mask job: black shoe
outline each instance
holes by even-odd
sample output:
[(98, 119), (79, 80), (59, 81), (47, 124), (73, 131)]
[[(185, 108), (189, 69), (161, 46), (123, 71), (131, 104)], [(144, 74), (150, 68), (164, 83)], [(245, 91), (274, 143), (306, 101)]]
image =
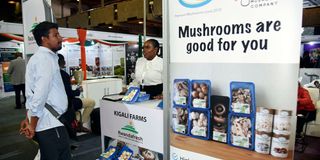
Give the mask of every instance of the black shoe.
[(16, 106), (15, 109), (22, 109), (21, 105), (20, 107), (18, 107)]

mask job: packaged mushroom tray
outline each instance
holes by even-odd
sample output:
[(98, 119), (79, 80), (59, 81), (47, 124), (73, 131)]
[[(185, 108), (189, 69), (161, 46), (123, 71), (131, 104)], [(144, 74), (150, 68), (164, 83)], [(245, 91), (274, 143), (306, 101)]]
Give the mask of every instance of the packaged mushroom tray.
[(100, 155), (99, 160), (112, 160), (116, 157), (116, 153), (117, 153), (116, 147), (111, 146), (109, 147), (105, 150), (105, 152)]
[(248, 116), (245, 116), (237, 114), (229, 114), (228, 137), (228, 143), (229, 145), (243, 148), (251, 150), (253, 150), (254, 146), (254, 132), (255, 134), (254, 125), (254, 118), (251, 117), (247, 115)]
[(210, 136), (209, 134), (211, 133), (210, 130), (211, 129), (210, 124), (211, 124), (210, 119), (210, 111), (197, 109), (191, 109), (190, 107), (189, 112), (189, 117), (188, 126), (189, 136), (202, 139), (208, 140)]
[(126, 146), (124, 146), (120, 152), (119, 152), (117, 160), (130, 160), (132, 155), (133, 155), (133, 151), (129, 148)]
[(187, 135), (188, 133), (188, 109), (183, 107), (173, 107), (172, 112), (172, 119), (173, 123), (172, 128), (173, 126), (173, 131), (176, 133)]
[(173, 93), (173, 102), (174, 106), (178, 106), (187, 107), (189, 103), (190, 85), (190, 80), (186, 79), (176, 79), (174, 80)]
[(123, 102), (126, 103), (135, 103), (137, 100), (139, 96), (140, 90), (140, 88), (136, 87), (130, 87), (122, 99)]
[(192, 80), (191, 83), (190, 107), (193, 108), (199, 108), (206, 109), (210, 109), (210, 103), (211, 87), (211, 82), (208, 80)]
[(234, 113), (251, 114), (255, 114), (255, 88), (254, 83), (250, 82), (231, 82), (230, 85), (230, 94), (231, 92), (230, 101), (230, 111)]
[(229, 97), (223, 96), (213, 95), (212, 97), (211, 95), (211, 99), (212, 117), (213, 115), (212, 122), (213, 129), (212, 132), (212, 139), (219, 142), (227, 143), (227, 137), (228, 125), (228, 121), (229, 101)]

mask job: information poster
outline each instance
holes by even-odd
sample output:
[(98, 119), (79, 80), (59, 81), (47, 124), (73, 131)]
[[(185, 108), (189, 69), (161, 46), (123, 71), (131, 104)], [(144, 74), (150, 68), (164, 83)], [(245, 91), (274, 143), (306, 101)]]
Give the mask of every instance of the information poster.
[[(255, 120), (255, 110), (256, 106), (279, 110), (287, 110), (292, 111), (292, 115), (296, 114), (297, 87), (301, 33), (302, 11), (302, 1), (280, 0), (257, 1), (245, 0), (234, 0), (230, 1), (216, 0), (176, 0), (168, 1), (169, 9), (169, 35), (170, 39), (169, 82), (172, 94), (177, 93), (175, 79), (209, 80), (211, 84), (205, 92), (200, 87), (200, 94), (191, 90), (186, 94), (190, 95), (191, 100), (186, 103), (187, 112), (182, 112), (174, 106), (173, 97), (170, 99), (172, 112), (172, 124), (178, 123), (185, 118), (192, 122), (184, 125), (185, 129), (183, 134), (178, 134), (171, 129), (170, 141), (171, 145), (170, 159), (180, 159), (197, 160), (195, 153), (203, 155), (204, 159), (252, 159), (257, 156), (263, 159), (270, 159), (271, 155), (265, 155), (255, 152), (254, 136)], [(213, 142), (213, 126), (218, 123), (210, 119), (213, 115), (210, 111), (214, 112), (209, 99), (210, 95), (222, 96), (231, 101), (227, 107), (233, 111), (244, 112), (237, 117), (228, 113), (226, 117), (227, 123), (223, 123), (228, 129), (226, 133), (227, 139), (225, 143)], [(234, 92), (231, 82), (250, 84), (250, 104), (251, 110), (237, 110), (237, 106), (234, 105), (235, 95), (244, 92)], [(289, 131), (291, 133), (285, 153), (288, 158), (292, 158), (296, 121), (294, 116), (289, 121), (290, 126)], [(190, 107), (195, 105), (193, 100), (197, 97), (206, 97), (206, 111), (194, 109)], [(246, 132), (246, 137), (238, 141), (236, 137), (244, 133), (238, 133), (239, 129)], [(244, 120), (247, 124), (247, 128), (237, 128)], [(205, 120), (196, 119), (199, 113), (205, 115)], [(196, 134), (197, 127), (203, 127), (204, 132)], [(180, 112), (186, 114), (185, 117), (179, 117)], [(270, 150), (278, 150), (269, 146)], [(179, 94), (185, 94), (178, 90)], [(247, 156), (252, 154), (256, 156)]]
[[(106, 76), (119, 75), (124, 75), (124, 69), (125, 45), (116, 45), (116, 46), (99, 43), (96, 43), (91, 45), (85, 46), (86, 51), (87, 73), (88, 78)], [(65, 56), (66, 61), (66, 65), (67, 71), (72, 75), (73, 70), (79, 70), (81, 64), (80, 45), (76, 44), (69, 43), (65, 43), (59, 53)]]
[(43, 21), (48, 21), (52, 22), (53, 18), (51, 6), (51, 0), (24, 0), (22, 1), (23, 23), (24, 41), (25, 47), (25, 54), (29, 55), (30, 53), (31, 55), (35, 53), (38, 47), (32, 33), (33, 28), (39, 23)]

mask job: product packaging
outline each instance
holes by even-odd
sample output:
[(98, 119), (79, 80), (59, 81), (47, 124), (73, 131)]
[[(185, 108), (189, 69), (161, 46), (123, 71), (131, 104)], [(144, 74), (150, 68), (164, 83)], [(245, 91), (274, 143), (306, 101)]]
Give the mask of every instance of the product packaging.
[(289, 146), (289, 140), (290, 136), (289, 135), (273, 134), (272, 140), (271, 151), (271, 155), (276, 156), (274, 157), (286, 158), (288, 156)]
[(254, 148), (254, 137), (255, 133), (254, 126), (254, 118), (248, 115), (234, 114), (229, 114), (228, 139), (228, 143), (229, 145), (243, 148), (251, 150), (255, 149)]
[(271, 143), (272, 133), (268, 132), (269, 133), (262, 131), (257, 131), (256, 129), (255, 133), (256, 131), (255, 138), (255, 151), (259, 153), (265, 154), (269, 154), (270, 152)]
[(117, 152), (116, 147), (112, 146), (109, 146), (105, 151), (105, 152), (100, 155), (99, 160), (111, 160), (115, 159), (115, 158), (117, 154)]
[(265, 154), (269, 154), (270, 152), (271, 143), (272, 133), (273, 119), (274, 111), (275, 110), (262, 107), (258, 107), (257, 110), (256, 116), (255, 135), (255, 151), (259, 153)]
[(275, 112), (274, 119), (273, 132), (274, 134), (283, 135), (290, 135), (291, 129), (291, 119), (292, 111), (284, 110), (276, 110)]
[(213, 95), (211, 98), (212, 117), (212, 127), (213, 125), (212, 138), (213, 140), (225, 143), (227, 143), (227, 139), (228, 123), (229, 102), (229, 98), (230, 97)]
[(190, 102), (190, 107), (193, 108), (210, 109), (210, 104), (211, 88), (211, 82), (208, 80), (192, 80), (191, 82), (190, 91), (191, 89)]
[(140, 92), (138, 97), (137, 102), (141, 102), (148, 101), (150, 98), (150, 94), (142, 93)]
[(190, 80), (186, 79), (176, 79), (174, 80), (173, 89), (173, 102), (174, 106), (176, 106), (187, 107), (189, 103), (190, 95)]
[(255, 114), (255, 87), (254, 83), (250, 82), (231, 82), (230, 85), (230, 94), (231, 92), (230, 99), (230, 111), (233, 113), (252, 114)]
[(173, 131), (176, 133), (187, 135), (188, 135), (188, 109), (183, 107), (181, 107), (175, 106), (177, 107), (173, 107), (172, 110)]
[(189, 111), (188, 127), (189, 135), (192, 137), (208, 140), (210, 138), (211, 122), (210, 110), (192, 109), (191, 108), (187, 111)]
[(140, 88), (136, 87), (130, 87), (123, 98), (122, 99), (123, 102), (126, 103), (135, 103), (137, 100), (139, 96), (140, 90)]
[(120, 152), (119, 152), (117, 160), (130, 160), (132, 155), (133, 155), (133, 151), (129, 148), (126, 146), (124, 146)]
[(122, 100), (124, 103), (128, 103), (131, 104), (136, 102), (140, 102), (147, 101), (150, 99), (150, 94), (147, 94), (143, 92), (140, 92), (140, 88), (138, 87), (130, 87), (126, 93), (123, 97)]

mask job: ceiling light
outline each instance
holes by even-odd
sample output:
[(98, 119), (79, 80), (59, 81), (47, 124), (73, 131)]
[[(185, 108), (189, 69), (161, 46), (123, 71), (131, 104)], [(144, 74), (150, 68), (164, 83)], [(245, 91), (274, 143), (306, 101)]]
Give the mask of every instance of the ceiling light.
[(313, 41), (307, 43), (310, 45), (314, 45), (316, 43)]
[(118, 12), (117, 8), (116, 10), (115, 8), (114, 12)]
[(17, 2), (10, 0), (12, 1), (8, 1), (9, 4), (15, 4)]
[(143, 22), (141, 21), (137, 22), (140, 24), (143, 24)]
[(110, 26), (107, 28), (111, 29), (114, 27)]

